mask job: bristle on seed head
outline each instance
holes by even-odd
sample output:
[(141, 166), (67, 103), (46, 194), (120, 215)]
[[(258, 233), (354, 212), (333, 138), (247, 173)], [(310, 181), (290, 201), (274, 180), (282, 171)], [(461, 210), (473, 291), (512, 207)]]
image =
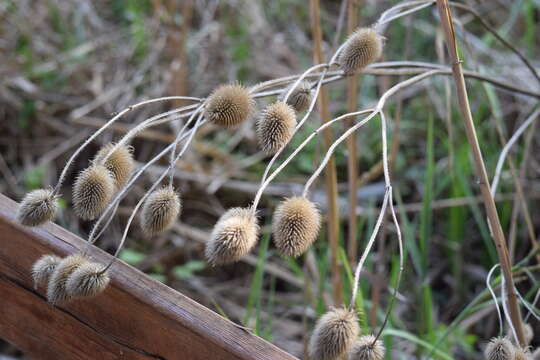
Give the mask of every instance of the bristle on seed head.
[[(286, 102), (289, 105), (293, 107), (296, 112), (302, 112), (307, 110), (312, 100), (312, 84), (308, 81), (302, 81), (294, 89), (289, 97)], [(293, 83), (283, 92), (282, 99), (289, 92), (294, 83)]]
[(151, 236), (162, 232), (170, 228), (174, 224), (178, 217), (181, 210), (181, 202), (178, 195), (171, 186), (167, 186), (155, 191), (149, 195), (144, 204), (141, 214), (141, 226), (143, 231), (146, 235)]
[(533, 359), (532, 355), (528, 348), (526, 348), (516, 347), (514, 353), (513, 360), (529, 360)]
[(73, 196), (74, 208), (76, 215), (85, 220), (93, 220), (103, 212), (110, 201), (114, 191), (114, 181), (110, 173), (104, 165), (95, 164), (80, 172), (75, 182), (73, 190)]
[(109, 276), (105, 270), (105, 266), (101, 264), (92, 262), (86, 262), (78, 267), (68, 278), (65, 286), (67, 294), (72, 297), (92, 297), (100, 293), (106, 289), (110, 281)]
[(350, 349), (359, 332), (358, 322), (356, 313), (347, 309), (341, 308), (337, 308), (331, 310), (326, 313), (318, 320), (310, 340), (309, 349), (310, 359), (315, 360), (332, 360), (337, 359), (345, 355)]
[(247, 253), (249, 252), (256, 242), (259, 228), (256, 216), (249, 208), (232, 208), (227, 211), (217, 222), (206, 245), (205, 254), (207, 260), (212, 266), (231, 263), (237, 261)]
[(292, 197), (279, 204), (274, 213), (272, 226), (273, 238), (275, 245), (281, 254), (285, 256), (297, 257), (305, 252), (313, 243), (317, 238), (321, 222), (321, 216), (315, 204), (304, 197)]
[(83, 264), (89, 262), (86, 258), (78, 254), (74, 254), (62, 259), (53, 272), (49, 279), (47, 293), (48, 301), (53, 304), (59, 304), (64, 303), (70, 300), (71, 296), (67, 293), (66, 286), (68, 279), (73, 272)]
[(47, 284), (51, 275), (54, 271), (62, 259), (60, 257), (53, 255), (43, 255), (33, 264), (31, 273), (34, 283), (35, 288), (42, 286)]
[(52, 221), (57, 213), (58, 207), (57, 196), (54, 194), (52, 189), (38, 189), (30, 192), (23, 198), (17, 212), (17, 218), (20, 223), (27, 226), (36, 226), (44, 223), (47, 221)]
[(490, 340), (486, 347), (484, 352), (484, 356), (486, 360), (512, 360), (514, 352), (514, 347), (508, 338), (504, 337), (498, 337)]
[(383, 42), (382, 36), (375, 30), (371, 28), (359, 28), (349, 36), (344, 47), (341, 51), (338, 57), (338, 61), (343, 71), (347, 74), (351, 74), (378, 60), (382, 54)]
[(130, 177), (135, 165), (132, 153), (132, 147), (124, 145), (118, 148), (104, 161), (103, 161), (110, 151), (115, 147), (115, 143), (109, 143), (101, 148), (96, 155), (93, 161), (97, 164), (102, 164), (108, 169), (112, 176), (116, 187), (118, 189), (122, 187), (126, 184)]
[(257, 123), (257, 134), (259, 143), (262, 149), (266, 154), (270, 155), (274, 154), (288, 143), (293, 136), (296, 124), (296, 115), (293, 108), (283, 102), (276, 102), (266, 107)]
[(204, 115), (205, 119), (220, 126), (229, 127), (235, 126), (247, 120), (254, 107), (254, 101), (248, 89), (238, 84), (226, 84), (218, 87), (209, 97), (206, 104)]
[(348, 360), (383, 360), (385, 355), (385, 349), (383, 344), (378, 338), (375, 342), (375, 336), (371, 335), (365, 335), (358, 338), (355, 342), (348, 356)]

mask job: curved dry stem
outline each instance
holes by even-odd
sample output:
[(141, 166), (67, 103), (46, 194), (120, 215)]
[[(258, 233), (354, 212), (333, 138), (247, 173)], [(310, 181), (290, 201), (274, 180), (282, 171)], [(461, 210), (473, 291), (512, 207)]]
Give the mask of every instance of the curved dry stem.
[(498, 304), (498, 300), (496, 295), (491, 285), (491, 278), (493, 273), (500, 264), (495, 264), (490, 270), (488, 273), (486, 280), (486, 286), (492, 297), (495, 305), (498, 317), (499, 323), (499, 336), (503, 335), (503, 331), (504, 327), (501, 313), (500, 308)]

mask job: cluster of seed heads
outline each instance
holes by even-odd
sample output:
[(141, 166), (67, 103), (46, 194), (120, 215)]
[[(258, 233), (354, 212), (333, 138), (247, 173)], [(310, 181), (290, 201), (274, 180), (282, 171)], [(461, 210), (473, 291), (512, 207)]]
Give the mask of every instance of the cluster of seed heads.
[(490, 340), (485, 349), (484, 354), (484, 358), (487, 360), (527, 360), (534, 359), (535, 355), (531, 353), (528, 347), (523, 347), (514, 345), (507, 337), (497, 337)]
[(371, 28), (359, 28), (352, 34), (348, 38), (338, 58), (338, 61), (343, 71), (347, 74), (351, 74), (360, 70), (379, 59), (382, 54), (383, 42), (382, 36), (375, 30)]
[(279, 101), (266, 107), (257, 123), (257, 134), (261, 148), (266, 154), (270, 155), (274, 154), (288, 143), (293, 136), (296, 124), (296, 114), (293, 108), (284, 102)]
[(174, 224), (181, 211), (181, 203), (179, 195), (174, 190), (172, 186), (167, 186), (151, 193), (145, 203), (141, 213), (141, 227), (144, 233), (150, 236), (158, 234), (167, 230)]

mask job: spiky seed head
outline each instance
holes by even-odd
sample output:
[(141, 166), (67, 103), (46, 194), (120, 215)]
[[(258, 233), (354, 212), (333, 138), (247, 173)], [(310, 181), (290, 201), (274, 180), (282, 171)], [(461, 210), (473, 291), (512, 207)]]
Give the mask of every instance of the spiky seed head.
[(76, 215), (85, 220), (92, 220), (99, 216), (105, 209), (111, 199), (115, 189), (114, 185), (114, 181), (110, 173), (104, 165), (94, 164), (79, 173), (75, 182), (73, 190), (73, 196), (74, 208)]
[(504, 337), (497, 337), (491, 339), (487, 345), (484, 351), (484, 356), (486, 360), (511, 360), (513, 356), (514, 352), (514, 347), (508, 338)]
[(239, 84), (227, 84), (218, 86), (209, 97), (206, 104), (204, 115), (205, 119), (211, 122), (224, 127), (233, 127), (247, 120), (254, 107), (254, 101), (248, 89)]
[(340, 53), (338, 61), (343, 71), (347, 74), (353, 73), (378, 60), (382, 54), (383, 42), (382, 36), (375, 30), (371, 28), (359, 28), (349, 36), (344, 47)]
[(130, 177), (135, 165), (132, 153), (132, 147), (124, 145), (116, 149), (106, 161), (103, 161), (110, 151), (115, 147), (115, 143), (109, 143), (101, 148), (96, 155), (94, 159), (94, 163), (104, 165), (109, 171), (115, 183), (116, 188), (118, 189), (122, 187), (126, 184)]
[(383, 360), (385, 355), (385, 348), (382, 342), (378, 338), (375, 342), (375, 336), (371, 335), (365, 335), (359, 337), (355, 342), (348, 356), (348, 360)]
[(273, 238), (276, 247), (281, 254), (285, 256), (297, 257), (305, 252), (317, 238), (321, 222), (321, 216), (315, 204), (304, 197), (292, 197), (285, 200), (279, 204), (274, 213), (272, 226)]
[(53, 272), (49, 279), (47, 293), (48, 301), (53, 304), (58, 304), (66, 302), (70, 300), (71, 296), (67, 293), (66, 286), (69, 277), (75, 270), (88, 261), (87, 259), (79, 254), (74, 254), (62, 259)]
[(17, 212), (17, 218), (20, 223), (27, 226), (36, 226), (44, 223), (47, 221), (51, 221), (54, 219), (58, 209), (58, 205), (57, 196), (54, 194), (52, 189), (38, 189), (30, 192), (23, 198)]
[(345, 355), (350, 349), (359, 332), (357, 316), (355, 312), (344, 308), (334, 308), (327, 312), (318, 320), (310, 340), (309, 349), (310, 359), (315, 360), (332, 360), (337, 359)]
[(104, 265), (92, 262), (86, 262), (81, 265), (74, 271), (71, 274), (68, 278), (65, 286), (67, 294), (72, 297), (91, 297), (100, 293), (106, 289), (110, 281), (110, 278), (107, 272)]
[(237, 261), (243, 256), (250, 251), (257, 241), (258, 232), (259, 228), (256, 216), (249, 208), (232, 208), (222, 215), (214, 227), (209, 240), (206, 245), (205, 254), (207, 260), (212, 266), (231, 263)]
[[(308, 81), (302, 81), (292, 92), (286, 102), (289, 105), (293, 107), (296, 112), (302, 112), (307, 110), (312, 100), (312, 84)], [(293, 82), (282, 94), (282, 100), (286, 95), (294, 84)]]
[(170, 185), (155, 191), (149, 195), (144, 204), (141, 214), (141, 226), (143, 231), (146, 235), (151, 236), (162, 232), (170, 228), (174, 223), (178, 217), (181, 210), (181, 202), (179, 196)]
[(296, 123), (296, 115), (293, 108), (283, 102), (276, 102), (266, 107), (257, 123), (257, 134), (259, 143), (263, 151), (269, 155), (275, 154), (278, 150), (285, 146), (293, 136)]
[(530, 352), (528, 348), (526, 348), (516, 347), (514, 353), (513, 360), (531, 360), (532, 358), (531, 352)]
[(43, 255), (33, 264), (31, 273), (34, 283), (35, 288), (42, 286), (47, 284), (51, 275), (54, 271), (62, 259), (60, 257), (53, 255)]

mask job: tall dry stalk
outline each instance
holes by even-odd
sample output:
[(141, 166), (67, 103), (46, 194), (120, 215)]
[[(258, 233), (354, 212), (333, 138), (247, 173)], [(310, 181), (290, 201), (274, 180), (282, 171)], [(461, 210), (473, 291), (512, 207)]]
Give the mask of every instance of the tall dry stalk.
[(437, 3), (446, 39), (447, 47), (452, 63), (452, 70), (457, 92), (458, 100), (460, 109), (464, 122), (467, 138), (472, 150), (481, 193), (486, 210), (488, 219), (497, 251), (503, 275), (505, 280), (505, 284), (508, 301), (508, 307), (510, 319), (516, 333), (517, 339), (522, 346), (526, 346), (523, 329), (522, 321), (511, 271), (511, 264), (505, 237), (501, 226), (493, 196), (491, 194), (489, 180), (476, 134), (473, 120), (468, 99), (467, 91), (461, 63), (457, 50), (457, 43), (453, 26), (451, 11), (447, 0), (437, 0)]

